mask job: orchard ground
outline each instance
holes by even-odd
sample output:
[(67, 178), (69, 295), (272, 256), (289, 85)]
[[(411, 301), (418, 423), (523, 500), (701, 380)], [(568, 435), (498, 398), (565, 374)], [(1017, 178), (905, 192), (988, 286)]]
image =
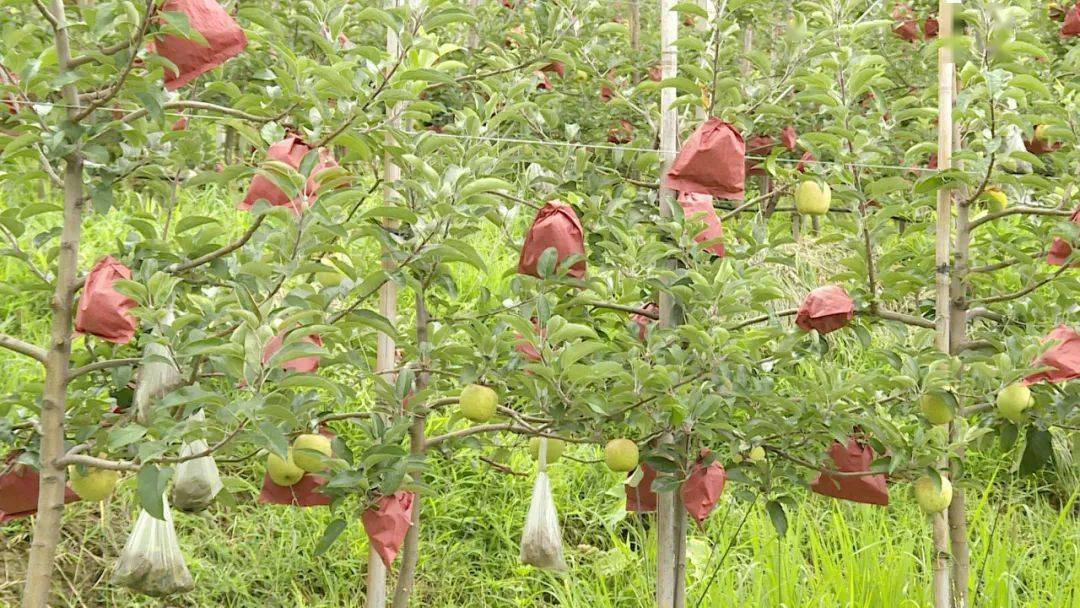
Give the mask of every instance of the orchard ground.
[[(462, 449), (449, 458), (434, 455), (428, 474), (433, 494), (427, 498), (415, 605), (446, 607), (559, 606), (596, 608), (652, 605), (655, 582), (655, 535), (650, 533), (650, 519), (624, 513), (622, 479), (602, 465), (602, 446), (572, 447), (550, 468), (570, 569), (566, 574), (549, 574), (518, 564), (518, 544), (532, 485), (526, 438), (504, 437), (497, 441), (514, 451), (508, 462), (521, 477), (497, 471), (478, 459), (491, 449)], [(71, 607), (209, 606), (251, 607), (331, 607), (362, 604), (368, 540), (356, 520), (324, 556), (312, 557), (313, 548), (332, 516), (325, 508), (299, 509), (254, 504), (264, 470), (261, 458), (221, 467), (236, 506), (217, 504), (199, 516), (173, 511), (184, 554), (197, 588), (174, 603), (147, 598), (107, 583), (138, 510), (134, 477), (127, 474), (116, 495), (101, 504), (75, 503), (66, 509), (59, 553), (61, 600)], [(755, 504), (701, 606), (741, 608), (750, 606), (912, 608), (929, 605), (930, 533), (905, 484), (896, 484), (889, 509), (843, 502), (804, 492), (798, 509), (788, 513), (789, 530), (781, 541), (761, 503)], [(969, 497), (973, 571), (980, 574), (979, 608), (1059, 608), (1080, 606), (1079, 466), (1069, 464), (1069, 446), (1056, 445), (1055, 470), (1018, 480), (1014, 473), (1021, 448), (1004, 453), (992, 443), (971, 455), (972, 477), (987, 484)], [(729, 489), (703, 529), (692, 530), (688, 548), (689, 594), (696, 602), (746, 508)], [(0, 606), (17, 606), (33, 522), (25, 518), (0, 525)], [(84, 265), (106, 252), (125, 231), (125, 212), (152, 210), (150, 202), (130, 196), (119, 211), (97, 220), (84, 242)], [(216, 214), (238, 236), (251, 219), (230, 209), (237, 194), (211, 190), (181, 200), (180, 215)], [(19, 324), (35, 339), (47, 335), (47, 311), (37, 308), (42, 300), (9, 295), (0, 302), (0, 319)], [(514, 252), (482, 245), (496, 241), (479, 234), (475, 240), (491, 272), (484, 275), (463, 268), (462, 286), (477, 290), (517, 262)], [(0, 396), (31, 389), (37, 368), (18, 356), (0, 349)], [(797, 283), (826, 265), (829, 246), (809, 238), (793, 246), (801, 271), (792, 274), (791, 302), (798, 300)], [(839, 341), (828, 357), (858, 362), (859, 349), (855, 341)], [(25, 267), (11, 260), (0, 261), (0, 281), (17, 282)], [(454, 422), (447, 415), (429, 421), (435, 431)]]

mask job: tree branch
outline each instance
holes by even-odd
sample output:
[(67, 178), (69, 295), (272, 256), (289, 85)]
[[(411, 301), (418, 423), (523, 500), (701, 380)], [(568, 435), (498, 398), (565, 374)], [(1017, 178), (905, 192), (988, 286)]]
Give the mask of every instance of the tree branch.
[(55, 462), (57, 466), (79, 465), (106, 470), (123, 471), (138, 471), (146, 464), (177, 464), (209, 456), (222, 448), (239, 434), (244, 428), (246, 424), (242, 423), (229, 434), (212, 446), (208, 446), (205, 450), (181, 457), (158, 457), (142, 462), (136, 462), (124, 460), (116, 461), (79, 454), (90, 446), (86, 444), (81, 444), (70, 449), (66, 455)]
[(31, 357), (39, 362), (44, 363), (46, 358), (46, 351), (39, 347), (15, 338), (6, 334), (0, 333), (0, 347)]
[(100, 361), (79, 367), (75, 368), (69, 369), (67, 377), (68, 382), (76, 378), (91, 372), (99, 370), (136, 365), (141, 362), (141, 358), (126, 358), (122, 359), (117, 359)]
[(799, 309), (795, 308), (791, 308), (747, 319), (727, 328), (730, 331), (743, 328), (755, 324), (765, 322), (777, 317), (784, 317), (796, 315)]
[(1063, 265), (1054, 273), (1040, 280), (1035, 282), (1020, 290), (1015, 292), (982, 298), (976, 298), (971, 301), (985, 304), (1002, 302), (1014, 300), (1027, 295), (1033, 292), (1058, 278), (1072, 267), (1068, 265)]
[(56, 18), (48, 9), (41, 0), (33, 0), (34, 4), (42, 15), (54, 30), (59, 26)]
[[(277, 117), (258, 116), (239, 110), (225, 106), (205, 102), (189, 100), (180, 100), (166, 103), (162, 105), (162, 110), (188, 109), (209, 111), (261, 124), (275, 120)], [(126, 123), (131, 122), (149, 114), (148, 108), (142, 108), (124, 116), (121, 121)]]
[(889, 320), (896, 321), (910, 325), (925, 328), (933, 329), (935, 326), (934, 321), (910, 315), (887, 310), (879, 309), (875, 311), (857, 311), (856, 314), (872, 316), (876, 316), (885, 320)]
[(643, 316), (653, 320), (658, 320), (660, 315), (656, 312), (631, 306), (595, 301), (582, 302), (586, 306), (597, 308), (607, 309), (629, 313)]
[(200, 266), (222, 257), (238, 249), (247, 243), (265, 220), (266, 215), (260, 215), (239, 239), (207, 254), (186, 262), (173, 264), (165, 268), (165, 272), (172, 274), (182, 273)]
[(989, 222), (1008, 216), (1021, 214), (1028, 215), (1058, 216), (1067, 217), (1072, 215), (1073, 211), (1061, 209), (1044, 207), (1011, 207), (995, 213), (988, 213), (974, 220), (969, 223), (969, 229), (973, 230), (978, 227)]

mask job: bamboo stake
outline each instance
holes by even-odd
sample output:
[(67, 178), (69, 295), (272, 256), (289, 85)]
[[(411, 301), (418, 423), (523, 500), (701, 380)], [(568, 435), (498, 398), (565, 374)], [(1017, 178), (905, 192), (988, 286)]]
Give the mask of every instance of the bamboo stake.
[(629, 24), (631, 44), (631, 48), (635, 51), (640, 50), (640, 5), (639, 0), (630, 0), (629, 5)]
[[(659, 608), (673, 608), (675, 599), (676, 539), (676, 504), (674, 492), (660, 492), (658, 496), (657, 525), (657, 577), (656, 600)], [(665, 87), (661, 92), (660, 140), (659, 144), (663, 176), (676, 157), (678, 129), (675, 104), (676, 90), (672, 87)], [(660, 33), (662, 78), (666, 80), (677, 76), (677, 48), (674, 43), (678, 35), (678, 15), (672, 10), (675, 0), (660, 0)], [(675, 326), (677, 313), (674, 301), (668, 293), (662, 291), (659, 298), (660, 317), (659, 322), (662, 328)], [(659, 193), (660, 212), (663, 217), (672, 217), (675, 194), (671, 189), (664, 187), (662, 178)], [(671, 443), (673, 439), (672, 433), (666, 432), (660, 440), (665, 443)]]
[[(955, 70), (953, 53), (948, 41), (952, 35), (953, 7), (950, 0), (939, 0), (940, 39), (946, 42), (939, 47), (938, 62), (938, 165), (941, 170), (952, 168), (953, 136), (953, 113)], [(935, 257), (936, 267), (936, 342), (938, 349), (945, 353), (950, 353), (951, 301), (950, 269), (952, 228), (952, 191), (942, 188), (938, 193)], [(934, 608), (950, 608), (951, 596), (949, 561), (950, 554), (948, 516), (948, 511), (932, 516), (933, 552), (933, 588)], [(943, 461), (939, 466), (946, 466)]]
[[(384, 608), (387, 601), (387, 569), (373, 546), (369, 551), (367, 577), (366, 608)], [(392, 336), (380, 332), (377, 337), (377, 349), (376, 372), (381, 374), (396, 368), (395, 343)], [(397, 286), (393, 281), (388, 281), (379, 289), (379, 313), (392, 324), (396, 324)], [(395, 184), (401, 177), (401, 169), (394, 163), (390, 153), (385, 153), (384, 158), (384, 205), (398, 198), (398, 194), (394, 188)], [(387, 53), (390, 58), (397, 58), (401, 51), (401, 42), (398, 33), (392, 28), (387, 29)], [(403, 110), (403, 104), (399, 102), (392, 107), (388, 118), (387, 125), (391, 131), (401, 128), (400, 114)], [(382, 262), (384, 269), (392, 269), (393, 260), (386, 256)], [(403, 5), (404, 0), (389, 0), (390, 8), (397, 8)], [(393, 135), (387, 134), (386, 141), (389, 146), (394, 144)], [(387, 382), (394, 382), (394, 373), (385, 375)], [(385, 227), (394, 228), (394, 222), (385, 222)]]
[[(81, 233), (83, 189), (83, 157), (77, 147), (65, 157), (63, 224), (57, 261), (57, 275), (51, 307), (52, 319), (49, 344), (45, 360), (46, 370), (40, 417), (41, 436), (40, 447), (41, 468), (36, 521), (32, 540), (22, 603), (23, 608), (44, 608), (48, 607), (56, 552), (61, 530), (67, 469), (57, 462), (64, 453), (64, 425), (67, 396), (67, 371), (70, 363), (73, 298), (77, 277), (79, 244)], [(61, 80), (66, 82), (62, 89), (69, 116), (74, 122), (80, 111), (78, 91), (73, 79), (65, 78), (70, 68), (71, 54), (64, 0), (51, 0), (49, 12), (55, 20), (54, 39)]]

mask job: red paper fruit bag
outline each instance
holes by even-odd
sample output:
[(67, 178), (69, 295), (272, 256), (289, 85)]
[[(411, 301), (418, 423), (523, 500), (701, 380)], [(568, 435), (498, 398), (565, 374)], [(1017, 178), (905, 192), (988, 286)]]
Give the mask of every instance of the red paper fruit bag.
[(726, 480), (726, 472), (720, 462), (714, 462), (706, 466), (702, 466), (702, 462), (709, 453), (708, 449), (702, 449), (698, 461), (693, 467), (688, 477), (683, 483), (680, 491), (686, 510), (700, 525), (712, 512), (723, 491)]
[[(283, 369), (289, 370), (301, 373), (310, 373), (314, 372), (319, 368), (320, 360), (319, 356), (307, 356), (287, 361), (282, 365)], [(285, 332), (275, 336), (269, 340), (264, 348), (262, 360), (264, 364), (283, 347)], [(324, 345), (320, 335), (312, 334), (302, 339), (321, 348)]]
[[(884, 474), (860, 476), (830, 476), (822, 472), (811, 485), (811, 490), (822, 495), (855, 502), (884, 506), (888, 506), (888, 491)], [(837, 471), (848, 473), (868, 471), (875, 454), (870, 446), (861, 444), (854, 438), (849, 438), (846, 446), (834, 441), (828, 451)]]
[[(772, 137), (766, 136), (756, 135), (749, 138), (746, 144), (746, 152), (747, 156), (760, 157), (766, 157), (770, 154), (776, 143)], [(746, 170), (748, 175), (764, 175), (765, 171), (761, 166), (761, 161), (757, 159), (747, 158), (746, 163)]]
[(535, 87), (539, 90), (550, 90), (553, 88), (551, 83), (548, 78), (546, 72), (539, 70), (533, 72), (533, 75), (538, 79), (537, 87)]
[(268, 472), (264, 477), (264, 482), (258, 498), (259, 503), (287, 505), (302, 507), (325, 506), (330, 504), (331, 498), (319, 492), (318, 488), (326, 483), (326, 479), (321, 476), (307, 473), (297, 483), (291, 486), (281, 486), (273, 482)]
[(552, 72), (557, 74), (561, 78), (565, 76), (565, 65), (563, 62), (555, 60), (540, 69), (544, 72)]
[[(1061, 266), (1068, 260), (1072, 253), (1072, 246), (1066, 241), (1059, 237), (1055, 237), (1048, 251), (1047, 258), (1047, 262), (1052, 265)], [(1079, 262), (1074, 264), (1074, 266), (1080, 265)]]
[(126, 344), (133, 338), (138, 324), (137, 320), (128, 312), (138, 304), (132, 299), (119, 293), (113, 286), (118, 279), (131, 280), (131, 271), (112, 256), (106, 256), (92, 268), (85, 281), (75, 318), (75, 332), (91, 335), (116, 344)]
[(1057, 343), (1036, 359), (1033, 365), (1037, 367), (1049, 367), (1053, 369), (1034, 374), (1025, 378), (1025, 384), (1031, 384), (1044, 381), (1053, 383), (1080, 378), (1080, 334), (1065, 325), (1060, 325), (1049, 333), (1043, 342), (1055, 342)]
[(817, 160), (810, 150), (806, 150), (796, 165), (796, 170), (801, 173), (805, 172), (808, 165)]
[[(682, 207), (686, 221), (703, 221), (706, 225), (705, 229), (695, 235), (694, 240), (699, 243), (714, 241), (723, 237), (722, 223), (713, 206), (712, 197), (707, 195), (685, 192), (679, 192), (678, 201)], [(720, 257), (724, 257), (725, 251), (723, 242), (715, 242), (707, 246), (706, 250)]]
[(687, 140), (666, 175), (665, 186), (673, 190), (706, 194), (725, 199), (743, 200), (745, 193), (745, 143), (742, 136), (735, 127), (717, 118), (710, 118), (697, 129)]
[[(38, 472), (31, 467), (26, 465), (12, 463), (18, 454), (13, 452), (0, 467), (0, 523), (19, 518), (30, 516), (36, 513), (38, 504), (40, 476)], [(65, 487), (65, 504), (78, 501), (79, 498), (69, 487)]]
[[(313, 203), (319, 187), (317, 176), (321, 171), (338, 166), (329, 151), (324, 148), (319, 150), (319, 161), (309, 176), (305, 185), (303, 195), (292, 199), (271, 179), (263, 175), (257, 175), (253, 178), (247, 194), (237, 209), (250, 210), (258, 200), (264, 199), (272, 206), (288, 206), (298, 215), (307, 207)], [(270, 146), (267, 152), (267, 159), (285, 163), (295, 170), (299, 170), (303, 158), (312, 148), (297, 135), (289, 134), (282, 140)]]
[(1060, 31), (1061, 37), (1071, 37), (1080, 35), (1080, 3), (1077, 3), (1066, 14), (1065, 21)]
[(783, 146), (793, 153), (796, 149), (797, 143), (797, 136), (795, 128), (790, 124), (782, 129), (780, 138)]
[[(1072, 253), (1072, 247), (1066, 240), (1059, 237), (1055, 237), (1049, 250), (1047, 260), (1050, 265), (1062, 266)], [(1080, 226), (1080, 207), (1070, 216), (1070, 221)], [(1080, 261), (1073, 265), (1080, 266)]]
[(170, 91), (179, 88), (238, 54), (246, 47), (248, 41), (243, 30), (229, 14), (215, 0), (167, 0), (161, 8), (161, 12), (176, 12), (185, 14), (191, 29), (198, 32), (205, 40), (206, 44), (174, 35), (168, 35), (153, 42), (153, 51), (175, 64), (179, 72), (165, 71), (165, 88)]
[(380, 498), (375, 507), (368, 508), (362, 515), (362, 522), (370, 543), (379, 555), (386, 567), (390, 567), (400, 548), (411, 525), (411, 519), (415, 497), (413, 492), (398, 491), (391, 495)]
[[(638, 313), (634, 313), (630, 318), (638, 327), (638, 336), (641, 341), (645, 341), (647, 337), (648, 328), (655, 319), (651, 317)], [(648, 302), (642, 306), (642, 310), (655, 314), (659, 314), (659, 305), (653, 302)]]
[(892, 12), (892, 17), (896, 22), (893, 29), (894, 34), (906, 41), (912, 42), (920, 39), (919, 28), (909, 7), (905, 4), (898, 4)]
[[(538, 212), (526, 236), (519, 259), (518, 273), (539, 277), (537, 266), (543, 252), (553, 246), (557, 252), (557, 259), (559, 264), (573, 254), (585, 255), (583, 228), (576, 214), (571, 206), (554, 199), (544, 205)], [(582, 258), (569, 269), (569, 275), (575, 278), (584, 278), (586, 271), (586, 261)]]
[[(642, 513), (651, 512), (655, 512), (657, 508), (657, 497), (656, 493), (652, 491), (651, 486), (656, 477), (656, 471), (646, 464), (641, 464), (642, 476), (637, 486), (633, 487), (624, 484), (626, 499), (626, 511)], [(632, 471), (627, 477), (634, 475)]]
[(923, 28), (924, 36), (927, 40), (936, 38), (938, 36), (940, 27), (938, 20), (933, 17), (927, 17), (923, 24)]
[(826, 334), (846, 326), (854, 316), (854, 302), (843, 288), (838, 286), (825, 286), (812, 290), (803, 301), (797, 313), (795, 323), (805, 331), (816, 330), (821, 334)]

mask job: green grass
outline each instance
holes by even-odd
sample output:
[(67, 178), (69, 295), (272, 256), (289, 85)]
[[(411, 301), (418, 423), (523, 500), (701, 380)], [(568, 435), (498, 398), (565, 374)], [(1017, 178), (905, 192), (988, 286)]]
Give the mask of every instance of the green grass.
[[(532, 465), (521, 449), (510, 463), (523, 477), (496, 472), (478, 459), (479, 453), (463, 449), (451, 459), (431, 457), (428, 478), (433, 494), (424, 499), (421, 555), (414, 606), (485, 607), (558, 606), (584, 608), (651, 606), (655, 565), (655, 540), (648, 517), (627, 516), (622, 509), (621, 480), (597, 465), (562, 459), (551, 471), (570, 569), (565, 575), (540, 572), (518, 563), (518, 542), (531, 491)], [(315, 558), (311, 552), (333, 514), (326, 509), (298, 509), (255, 505), (260, 463), (225, 468), (227, 485), (238, 500), (235, 508), (216, 505), (203, 515), (174, 514), (183, 550), (198, 587), (190, 595), (164, 602), (142, 597), (107, 583), (136, 513), (133, 478), (128, 476), (115, 496), (103, 505), (79, 503), (68, 508), (58, 557), (57, 605), (78, 607), (192, 606), (197, 607), (327, 607), (363, 605), (367, 544), (357, 513), (344, 513), (350, 526), (326, 554)], [(930, 529), (901, 485), (893, 487), (893, 505), (887, 509), (842, 503), (807, 493), (790, 517), (788, 535), (779, 540), (761, 503), (753, 505), (739, 534), (732, 538), (747, 504), (734, 502), (730, 489), (704, 529), (693, 529), (688, 547), (689, 607), (733, 607), (909, 608), (929, 606)], [(1052, 495), (1026, 482), (1007, 482), (993, 473), (1008, 466), (1006, 456), (975, 452), (970, 463), (989, 484), (969, 489), (972, 568), (975, 588), (973, 608), (1080, 608), (1080, 524), (1076, 521), (1078, 489)], [(0, 527), (0, 607), (17, 605), (33, 522), (23, 519)], [(0, 330), (41, 342), (49, 330), (44, 294), (29, 290), (0, 298)], [(458, 283), (462, 299), (475, 298), (483, 288), (504, 293), (503, 271), (514, 265), (501, 236), (495, 229), (476, 238), (491, 263), (485, 273), (462, 268)], [(95, 218), (83, 241), (83, 266), (112, 249), (127, 230), (116, 213)], [(25, 391), (40, 377), (35, 367), (15, 355), (0, 350), (0, 396)], [(230, 214), (232, 205), (227, 195), (210, 190), (183, 200), (180, 213)], [(17, 261), (0, 260), (0, 280), (33, 283)], [(807, 273), (818, 271), (827, 252), (804, 245), (799, 255)], [(578, 448), (570, 454), (586, 460), (598, 458), (598, 448)], [(857, 360), (859, 350), (854, 344), (842, 355)], [(429, 426), (443, 429), (449, 419), (434, 418)], [(721, 565), (717, 560), (730, 542), (733, 549)], [(140, 198), (130, 205), (150, 205)]]

